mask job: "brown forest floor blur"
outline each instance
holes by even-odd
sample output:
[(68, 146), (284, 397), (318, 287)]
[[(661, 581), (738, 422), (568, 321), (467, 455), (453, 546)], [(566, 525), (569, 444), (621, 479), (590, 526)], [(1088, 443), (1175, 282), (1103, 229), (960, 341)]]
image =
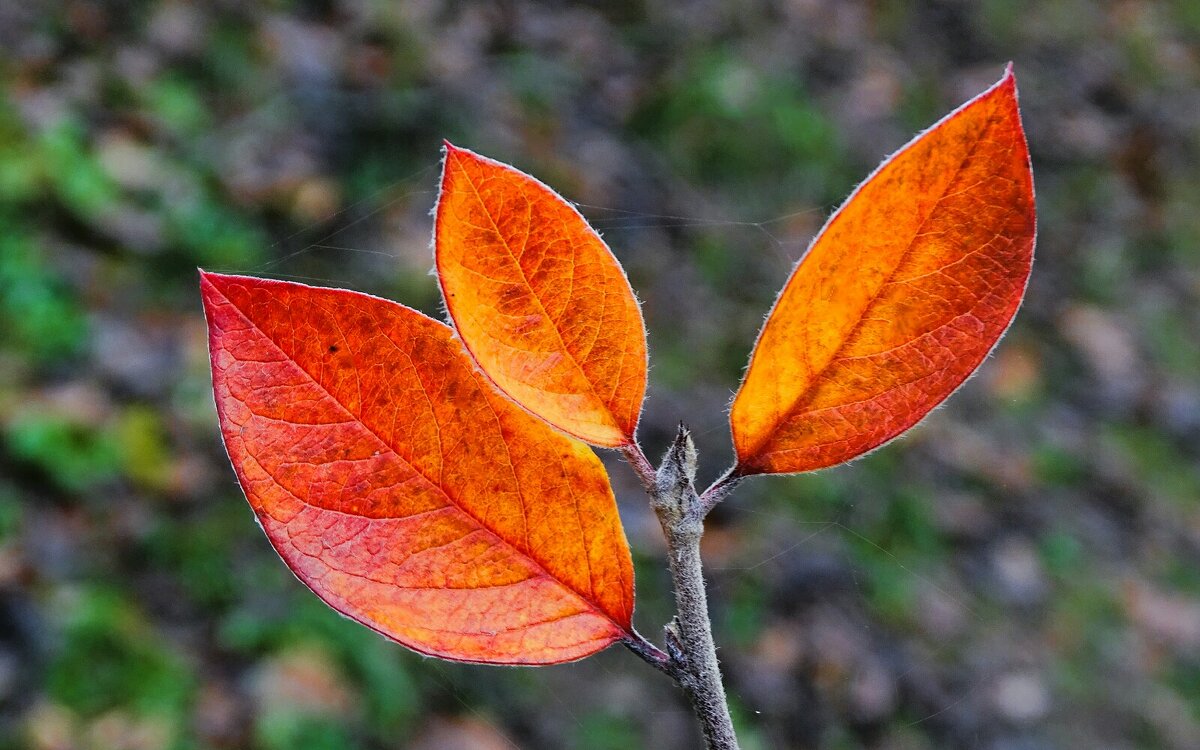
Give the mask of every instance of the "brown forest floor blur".
[[(195, 266), (355, 287), (438, 313), (428, 240), (441, 137), (530, 170), (576, 202), (612, 244), (644, 302), (651, 335), (652, 385), (641, 437), (655, 454), (680, 418), (695, 427), (709, 479), (730, 457), (725, 409), (764, 312), (821, 221), (883, 156), (1016, 64), (1039, 196), (1040, 234), (1032, 287), (1014, 328), (979, 375), (909, 437), (852, 465), (806, 477), (748, 482), (715, 516), (706, 547), (714, 623), (745, 748), (1200, 748), (1200, 27), (1200, 3), (1072, 0), (909, 3), (828, 0), (561, 4), (376, 0), (153, 2), (0, 2), (0, 749), (260, 748), (270, 750), (696, 747), (691, 716), (670, 683), (618, 648), (575, 665), (536, 670), (467, 667), (421, 659), (336, 616), (291, 578), (253, 522), (221, 450), (211, 402)], [(626, 466), (609, 462), (638, 566), (639, 628), (655, 635), (670, 606), (659, 532)]]

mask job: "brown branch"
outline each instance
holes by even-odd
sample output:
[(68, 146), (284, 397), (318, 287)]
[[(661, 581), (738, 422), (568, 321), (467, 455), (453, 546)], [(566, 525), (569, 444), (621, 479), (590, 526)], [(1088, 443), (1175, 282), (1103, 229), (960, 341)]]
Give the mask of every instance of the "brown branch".
[[(659, 469), (651, 475), (643, 470), (650, 465), (640, 449), (624, 451), (637, 471), (636, 457), (645, 463), (639, 472), (667, 540), (669, 564), (674, 586), (678, 614), (665, 628), (667, 665), (652, 664), (674, 678), (686, 694), (700, 722), (707, 750), (739, 750), (728, 707), (711, 630), (700, 552), (700, 542), (703, 532), (704, 506), (693, 485), (697, 456), (689, 431), (681, 424), (676, 439), (667, 452)], [(727, 491), (737, 480), (726, 482)]]

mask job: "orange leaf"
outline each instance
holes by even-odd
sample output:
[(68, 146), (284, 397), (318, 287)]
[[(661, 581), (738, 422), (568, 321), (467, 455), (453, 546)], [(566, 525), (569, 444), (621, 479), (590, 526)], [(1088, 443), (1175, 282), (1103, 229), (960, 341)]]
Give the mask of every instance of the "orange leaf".
[(632, 442), (646, 386), (646, 343), (640, 309), (622, 269), (606, 245), (571, 205), (542, 183), (516, 169), (447, 144), (441, 192), (437, 207), (435, 244), (438, 275), (449, 315), (472, 357), (491, 380), (519, 404), (557, 428), (596, 445), (615, 448)]
[(604, 468), (588, 447), (558, 434), (507, 401), (478, 376), (447, 326), (397, 304), (354, 292), (242, 277), (202, 274), (202, 292), (209, 325), (214, 390), (225, 443), (244, 490), (272, 545), (299, 578), (334, 609), (419, 652), (455, 660), (512, 664), (547, 664), (582, 658), (630, 634), (633, 568)]
[(871, 450), (907, 430), (944, 399), (976, 369), (1006, 329), (1020, 304), (1031, 267), (1035, 229), (1034, 197), (1028, 152), (1018, 110), (1016, 85), (1011, 66), (996, 85), (931, 127), (882, 164), (827, 222), (788, 281), (761, 332), (730, 417), (740, 474), (801, 472), (834, 465)]

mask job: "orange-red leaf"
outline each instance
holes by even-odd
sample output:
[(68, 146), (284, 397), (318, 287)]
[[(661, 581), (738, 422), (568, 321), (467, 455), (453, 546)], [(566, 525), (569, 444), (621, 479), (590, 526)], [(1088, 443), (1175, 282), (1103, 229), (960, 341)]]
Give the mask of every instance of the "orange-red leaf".
[(908, 429), (944, 399), (974, 371), (1006, 329), (1020, 304), (1031, 267), (1035, 229), (1034, 195), (1027, 147), (1019, 116), (1015, 80), (1010, 68), (999, 82), (902, 148), (869, 177), (829, 220), (791, 276), (761, 332), (745, 379), (732, 407), (731, 421), (740, 474), (801, 472), (837, 464), (869, 451)]
[(572, 206), (538, 180), (517, 170), (447, 143), (441, 191), (437, 209), (435, 243), (438, 276), (449, 315), (472, 357), (495, 384), (519, 404), (557, 428), (598, 446), (617, 447), (632, 442), (646, 386), (646, 343), (640, 309), (622, 269), (606, 245)]
[(358, 293), (243, 277), (203, 274), (202, 292), (209, 325), (214, 391), (226, 446), (243, 488), (273, 546), (300, 579), (336, 610), (422, 653), (466, 661), (515, 664), (552, 664), (586, 656), (630, 634), (633, 568), (604, 468), (586, 446), (560, 435), (507, 401), (477, 374), (448, 327), (401, 305)]

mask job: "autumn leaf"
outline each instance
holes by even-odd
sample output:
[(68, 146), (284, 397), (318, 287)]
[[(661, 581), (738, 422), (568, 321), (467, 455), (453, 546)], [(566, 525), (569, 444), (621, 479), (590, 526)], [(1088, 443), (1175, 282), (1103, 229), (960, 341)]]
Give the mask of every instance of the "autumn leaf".
[(1016, 83), (1010, 67), (999, 82), (913, 140), (881, 165), (827, 222), (788, 281), (761, 332), (730, 416), (740, 474), (801, 472), (834, 465), (871, 450), (907, 430), (944, 399), (976, 369), (1009, 325), (1022, 299), (1031, 267), (1035, 230), (1035, 208), (1029, 157), (1018, 109)]
[(438, 276), (449, 315), (471, 356), (496, 386), (523, 407), (563, 431), (599, 446), (618, 447), (632, 443), (645, 390), (647, 369), (645, 335), (640, 309), (622, 269), (605, 244), (571, 205), (542, 183), (517, 170), (447, 143), (441, 190), (436, 212), (435, 248)]
[(419, 652), (455, 660), (509, 664), (551, 664), (584, 657), (631, 634), (632, 572), (630, 556), (604, 468), (588, 447), (557, 433), (506, 400), (477, 374), (448, 327), (401, 305), (354, 292), (267, 280), (203, 273), (201, 285), (209, 327), (214, 389), (224, 440), (242, 486), (271, 543), (300, 580), (336, 610)]

